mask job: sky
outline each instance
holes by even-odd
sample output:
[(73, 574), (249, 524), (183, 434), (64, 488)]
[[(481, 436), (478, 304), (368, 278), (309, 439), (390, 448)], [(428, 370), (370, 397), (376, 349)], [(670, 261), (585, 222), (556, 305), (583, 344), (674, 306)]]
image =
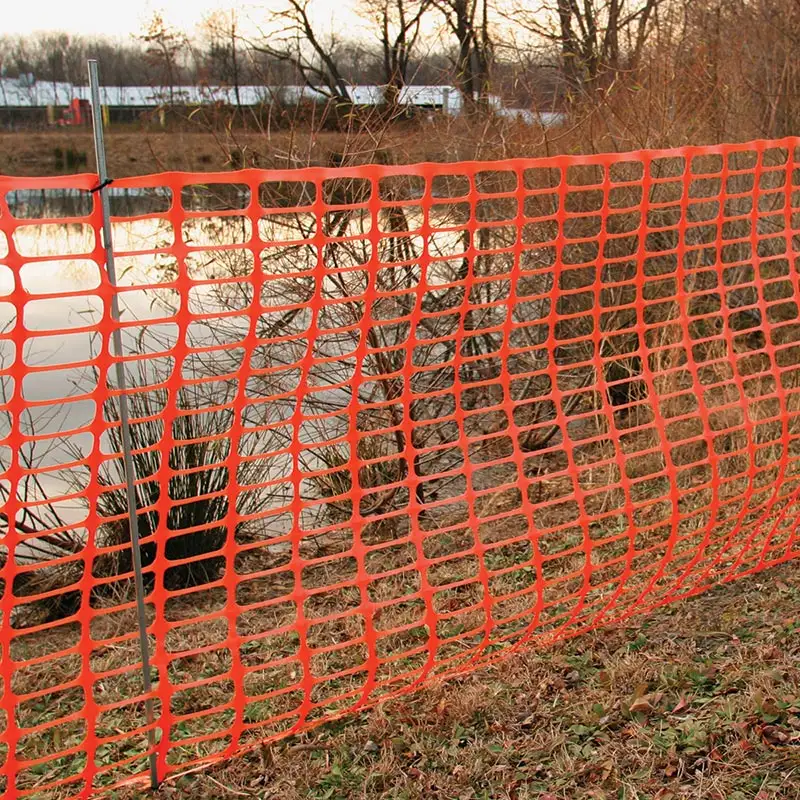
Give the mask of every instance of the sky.
[[(2, 33), (11, 35), (31, 33), (37, 31), (65, 31), (72, 34), (101, 35), (124, 38), (141, 33), (152, 14), (158, 10), (168, 22), (191, 35), (204, 17), (217, 10), (229, 10), (233, 4), (222, 0), (137, 0), (126, 2), (110, 2), (106, 0), (38, 0), (32, 5), (16, 0), (7, 0), (3, 3), (2, 20)], [(314, 0), (312, 6), (316, 23), (324, 25), (344, 16), (352, 17), (346, 10), (349, 4), (347, 0)], [(258, 3), (235, 3), (236, 11), (243, 20), (248, 17), (256, 21), (263, 20), (270, 8), (281, 8), (280, 0), (264, 0)]]

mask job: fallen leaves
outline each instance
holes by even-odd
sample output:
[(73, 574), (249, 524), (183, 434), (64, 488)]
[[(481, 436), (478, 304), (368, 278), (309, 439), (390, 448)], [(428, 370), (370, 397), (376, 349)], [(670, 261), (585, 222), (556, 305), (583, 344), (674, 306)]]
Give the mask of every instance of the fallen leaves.
[(676, 715), (682, 713), (690, 708), (690, 704), (684, 696), (681, 696), (675, 706), (671, 709), (670, 714)]
[(633, 700), (629, 706), (629, 711), (632, 713), (643, 713), (647, 714), (653, 711), (653, 706), (650, 701), (649, 697), (645, 695), (646, 696), (639, 697)]
[(641, 714), (648, 715), (654, 712), (663, 698), (663, 692), (648, 693), (649, 684), (640, 684), (636, 689), (628, 705), (628, 711), (632, 714)]
[(779, 726), (768, 724), (761, 727), (760, 734), (765, 744), (776, 746), (785, 744), (790, 741), (791, 736)]

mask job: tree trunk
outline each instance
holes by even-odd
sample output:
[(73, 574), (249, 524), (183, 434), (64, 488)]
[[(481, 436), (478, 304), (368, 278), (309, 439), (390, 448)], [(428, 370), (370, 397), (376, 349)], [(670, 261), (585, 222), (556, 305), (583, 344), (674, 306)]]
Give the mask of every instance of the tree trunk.
[(578, 44), (572, 26), (572, 12), (570, 0), (558, 0), (558, 8), (562, 65), (564, 77), (570, 89), (577, 89), (579, 85), (579, 53)]

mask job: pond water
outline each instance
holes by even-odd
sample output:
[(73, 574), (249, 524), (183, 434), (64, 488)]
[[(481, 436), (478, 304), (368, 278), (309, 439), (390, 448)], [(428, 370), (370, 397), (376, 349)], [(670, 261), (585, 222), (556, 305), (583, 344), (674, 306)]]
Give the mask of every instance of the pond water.
[[(365, 309), (363, 301), (352, 301), (366, 289), (366, 264), (375, 245), (381, 248), (381, 260), (395, 265), (380, 270), (383, 289), (409, 294), (420, 282), (418, 258), (425, 244), (415, 231), (422, 220), (409, 213), (403, 223), (409, 230), (376, 242), (368, 215), (360, 213), (321, 221), (327, 231), (346, 241), (325, 245), (322, 256), (329, 270), (319, 294), (335, 302), (318, 315), (318, 332), (310, 345), (308, 301), (316, 290), (310, 272), (321, 256), (312, 240), (318, 221), (311, 215), (274, 213), (259, 220), (260, 252), (250, 250), (250, 220), (244, 217), (206, 217), (182, 222), (182, 240), (190, 246), (181, 290), (173, 284), (179, 269), (169, 250), (175, 239), (171, 221), (158, 217), (127, 220), (123, 217), (165, 211), (163, 195), (153, 191), (112, 193), (113, 234), (129, 388), (149, 390), (178, 367), (200, 405), (224, 405), (232, 400), (240, 380), (246, 381), (244, 426), (270, 429), (258, 447), (271, 456), (267, 470), (275, 507), (286, 507), (294, 491), (289, 479), (293, 462), (286, 449), (294, 434), (288, 420), (295, 410), (299, 363), (308, 347), (322, 363), (312, 367), (306, 378), (311, 389), (303, 403), (303, 422), (297, 435), (309, 445), (301, 468), (309, 472), (327, 467), (325, 446), (342, 438), (351, 422), (352, 379)], [(22, 381), (21, 393), (28, 406), (18, 425), (25, 438), (24, 465), (42, 471), (29, 497), (35, 512), (55, 526), (56, 517), (77, 528), (87, 515), (84, 500), (68, 497), (82, 487), (86, 469), (74, 465), (83, 453), (111, 451), (106, 435), (97, 440), (88, 427), (105, 413), (97, 399), (97, 357), (111, 348), (98, 327), (110, 312), (101, 294), (101, 266), (89, 257), (99, 233), (85, 223), (36, 220), (89, 214), (91, 199), (85, 192), (42, 193), (17, 191), (6, 196), (13, 215), (32, 222), (14, 230), (14, 244), (21, 256), (36, 259), (23, 265), (18, 279), (26, 295), (21, 329), (8, 297), (14, 289), (14, 276), (2, 260), (9, 248), (0, 237), (0, 331), (25, 338), (19, 354), (11, 338), (0, 339), (0, 372), (20, 357), (31, 370)], [(436, 231), (425, 245), (437, 261), (425, 278), (432, 287), (448, 285), (462, 268), (464, 237), (451, 208), (438, 213)], [(408, 324), (392, 322), (401, 312), (396, 301), (383, 301), (377, 344), (387, 347), (403, 344)], [(248, 359), (241, 342), (253, 324), (254, 285), (251, 278), (256, 256), (264, 274), (257, 325), (260, 344)], [(271, 520), (273, 535), (287, 532), (292, 517), (284, 515)], [(0, 374), (4, 403), (14, 390), (12, 377)], [(10, 416), (0, 410), (0, 438), (9, 434)], [(11, 452), (0, 443), (0, 468), (7, 466)], [(176, 345), (184, 345), (179, 366), (171, 353)], [(191, 312), (191, 321), (175, 317), (182, 310)], [(107, 377), (110, 387), (117, 382), (112, 370)]]

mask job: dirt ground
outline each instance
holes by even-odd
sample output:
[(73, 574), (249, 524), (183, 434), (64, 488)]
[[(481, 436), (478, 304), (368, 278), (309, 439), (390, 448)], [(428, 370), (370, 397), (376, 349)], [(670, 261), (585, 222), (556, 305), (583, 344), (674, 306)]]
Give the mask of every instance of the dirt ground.
[[(119, 131), (110, 130), (105, 137), (110, 173), (118, 178), (166, 170), (189, 170), (208, 171), (230, 169), (226, 151), (211, 133), (164, 132), (131, 129)], [(0, 174), (24, 176), (41, 176), (95, 171), (92, 133), (86, 129), (49, 132), (17, 132), (0, 134)], [(253, 134), (244, 137), (246, 144), (261, 140), (261, 136)]]
[[(325, 164), (331, 152), (338, 152), (348, 147), (356, 150), (364, 148), (345, 135), (334, 132), (323, 132), (315, 135), (280, 132), (270, 135), (253, 132), (235, 132), (230, 135), (199, 131), (195, 132), (178, 131), (166, 132), (131, 128), (108, 132), (105, 137), (110, 174), (119, 178), (169, 170), (206, 171), (228, 170), (245, 166), (304, 165), (310, 163)], [(95, 171), (92, 132), (84, 130), (0, 133), (0, 174), (20, 176), (41, 176)]]
[[(547, 154), (553, 148), (557, 150), (567, 146), (556, 130), (546, 133), (541, 129), (506, 124), (498, 128), (471, 124), (468, 120), (416, 121), (363, 132), (313, 131), (309, 129), (245, 131), (197, 126), (191, 129), (162, 130), (146, 126), (113, 126), (105, 132), (109, 171), (112, 176), (124, 177), (168, 170), (206, 171), (227, 170), (245, 167), (302, 167), (310, 164), (330, 166), (342, 163), (407, 163)], [(0, 132), (0, 175), (41, 176), (95, 171), (91, 130), (62, 128), (42, 131)]]
[[(465, 678), (432, 685), (418, 693), (235, 760), (165, 782), (155, 798), (234, 798), (343, 800), (349, 798), (452, 800), (505, 799), (586, 800), (772, 800), (800, 797), (800, 573), (794, 562), (661, 610), (626, 627), (601, 630), (548, 649), (517, 656)], [(124, 798), (153, 796), (130, 790)]]

